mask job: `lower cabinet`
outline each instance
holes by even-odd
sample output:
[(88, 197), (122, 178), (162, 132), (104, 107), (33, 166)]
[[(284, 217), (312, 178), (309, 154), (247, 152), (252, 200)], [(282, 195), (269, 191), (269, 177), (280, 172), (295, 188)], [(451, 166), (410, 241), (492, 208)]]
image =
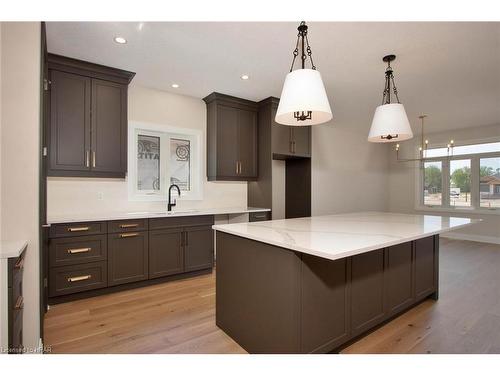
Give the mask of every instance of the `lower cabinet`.
[(182, 273), (184, 269), (183, 243), (184, 239), (184, 230), (177, 228), (169, 229), (154, 230), (149, 232), (149, 278), (157, 278), (175, 274)]
[(385, 309), (388, 315), (392, 315), (396, 314), (412, 304), (414, 295), (413, 290), (413, 250), (413, 243), (409, 242), (386, 248), (386, 255), (385, 288)]
[(97, 294), (106, 293), (106, 288), (127, 284), (212, 268), (214, 259), (213, 223), (213, 216), (209, 215), (173, 217), (146, 219), (134, 219), (89, 223), (56, 224), (51, 227), (51, 237), (49, 241), (49, 303), (56, 303), (68, 300), (65, 296), (72, 295), (70, 299), (82, 298), (90, 293), (80, 293), (100, 289)]
[(210, 268), (213, 266), (214, 252), (214, 248), (213, 231), (209, 225), (205, 227), (196, 227), (186, 228), (185, 234), (184, 251), (185, 271), (192, 271)]
[(437, 248), (438, 244), (434, 245), (434, 237), (427, 237), (415, 241), (415, 298), (419, 299), (423, 298), (431, 292), (437, 289), (437, 272), (435, 272), (438, 267), (436, 254), (438, 250)]
[(352, 333), (354, 336), (371, 328), (381, 322), (384, 317), (384, 249), (380, 249), (352, 257), (351, 296), (351, 321)]
[(130, 232), (130, 233), (108, 234), (108, 286), (118, 285), (148, 279), (148, 232)]

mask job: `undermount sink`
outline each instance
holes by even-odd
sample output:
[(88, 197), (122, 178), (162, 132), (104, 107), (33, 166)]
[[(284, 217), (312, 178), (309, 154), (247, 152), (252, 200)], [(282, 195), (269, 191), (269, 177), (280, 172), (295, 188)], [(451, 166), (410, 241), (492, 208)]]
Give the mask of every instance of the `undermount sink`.
[(188, 213), (195, 213), (199, 211), (200, 210), (194, 209), (184, 209), (186, 210), (162, 211), (144, 211), (132, 212), (128, 212), (127, 215), (172, 215)]

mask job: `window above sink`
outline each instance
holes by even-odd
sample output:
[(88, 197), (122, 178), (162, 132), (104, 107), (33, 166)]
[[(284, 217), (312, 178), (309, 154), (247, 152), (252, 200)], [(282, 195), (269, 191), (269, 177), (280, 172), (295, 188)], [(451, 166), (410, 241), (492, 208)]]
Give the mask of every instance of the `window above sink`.
[(201, 143), (201, 131), (193, 129), (180, 128), (157, 124), (132, 122), (129, 125), (128, 184), (129, 201), (166, 201), (168, 189), (171, 184), (179, 185), (182, 200), (202, 200)]

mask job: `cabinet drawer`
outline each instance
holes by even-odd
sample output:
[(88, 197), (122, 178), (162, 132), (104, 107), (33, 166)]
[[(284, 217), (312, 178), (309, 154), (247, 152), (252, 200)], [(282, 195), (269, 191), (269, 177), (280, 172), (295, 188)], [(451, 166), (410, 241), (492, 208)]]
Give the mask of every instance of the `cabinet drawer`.
[(158, 229), (165, 229), (178, 227), (182, 227), (204, 225), (213, 225), (214, 221), (213, 215), (205, 215), (203, 216), (186, 216), (180, 217), (160, 218), (150, 219), (149, 226), (149, 230)]
[(138, 219), (136, 220), (126, 220), (112, 221), (108, 223), (108, 233), (115, 233), (135, 231), (143, 231), (148, 229), (148, 219)]
[(107, 222), (84, 222), (82, 223), (73, 223), (57, 224), (51, 225), (49, 235), (50, 238), (65, 237), (70, 237), (87, 235), (104, 234), (107, 232)]
[(249, 213), (249, 221), (252, 222), (265, 221), (270, 220), (270, 216), (271, 216), (269, 211), (265, 211), (267, 212), (253, 212)]
[(51, 297), (89, 290), (102, 288), (107, 286), (107, 264), (104, 260), (103, 262), (95, 262), (88, 264), (84, 264), (51, 268), (49, 272), (49, 294)]
[(22, 279), (26, 251), (25, 251), (17, 258), (10, 258), (8, 262), (8, 287), (13, 287), (14, 283), (15, 285), (16, 280)]
[(23, 309), (21, 308), (13, 312), (11, 325), (9, 328), (9, 353), (14, 354), (22, 354), (23, 348), (23, 338), (22, 340), (23, 332)]
[(49, 246), (49, 263), (51, 267), (86, 263), (96, 261), (102, 261), (107, 259), (107, 239), (106, 235), (96, 235), (94, 236), (87, 236), (64, 238), (51, 239)]

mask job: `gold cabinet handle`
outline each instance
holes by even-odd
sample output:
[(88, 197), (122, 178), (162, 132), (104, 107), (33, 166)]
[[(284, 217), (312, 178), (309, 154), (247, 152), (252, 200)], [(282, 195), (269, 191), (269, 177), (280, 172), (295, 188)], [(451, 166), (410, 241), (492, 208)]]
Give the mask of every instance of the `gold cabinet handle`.
[(120, 238), (135, 237), (139, 235), (138, 233), (126, 233), (124, 234), (120, 234)]
[(75, 282), (87, 280), (91, 278), (91, 275), (84, 275), (82, 276), (71, 277), (67, 278), (68, 283), (69, 282)]
[(239, 171), (238, 165), (239, 167), (239, 163), (237, 160), (235, 164), (236, 166), (236, 174), (239, 174), (238, 170)]
[(239, 174), (243, 173), (242, 172), (242, 163), (243, 162), (239, 161)]
[(14, 307), (15, 310), (19, 310), (22, 309), (24, 305), (24, 301), (23, 296), (19, 296), (17, 299), (16, 303)]
[(85, 166), (88, 167), (90, 166), (90, 154), (89, 150), (86, 150), (85, 162)]
[(14, 266), (14, 268), (19, 269), (23, 269), (24, 265), (24, 256), (22, 256), (22, 257), (18, 259)]
[(87, 225), (87, 227), (71, 227), (66, 230), (69, 232), (75, 232), (88, 231), (90, 229)]
[(72, 254), (85, 253), (90, 251), (92, 249), (89, 247), (85, 248), (81, 248), (69, 249), (67, 251), (68, 254)]
[(132, 228), (137, 227), (140, 225), (136, 223), (132, 223), (134, 224), (122, 224), (121, 223), (120, 228)]
[(92, 167), (95, 168), (96, 166), (96, 155), (95, 151), (92, 151)]

